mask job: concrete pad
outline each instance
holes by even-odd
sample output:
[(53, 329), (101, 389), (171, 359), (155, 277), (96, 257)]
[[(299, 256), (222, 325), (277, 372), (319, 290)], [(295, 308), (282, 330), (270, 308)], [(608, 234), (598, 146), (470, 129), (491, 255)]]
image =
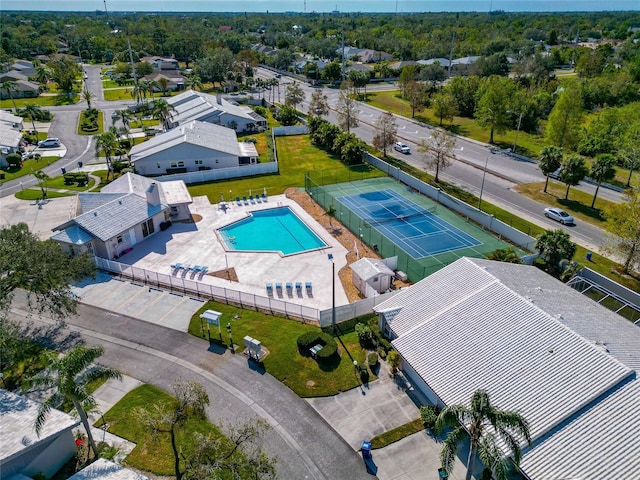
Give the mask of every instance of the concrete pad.
[(125, 375), (119, 380), (115, 379), (109, 379), (95, 391), (93, 395), (97, 404), (97, 412), (91, 412), (89, 415), (92, 424), (117, 403), (117, 402), (129, 392), (143, 384), (139, 380)]
[(43, 202), (20, 200), (12, 196), (6, 196), (1, 198), (0, 219), (0, 225), (5, 226), (17, 224), (22, 222), (27, 224), (30, 231), (38, 236), (42, 240), (50, 238), (55, 232), (52, 231), (53, 228), (67, 221), (75, 215), (77, 198), (76, 196), (64, 197), (49, 199)]

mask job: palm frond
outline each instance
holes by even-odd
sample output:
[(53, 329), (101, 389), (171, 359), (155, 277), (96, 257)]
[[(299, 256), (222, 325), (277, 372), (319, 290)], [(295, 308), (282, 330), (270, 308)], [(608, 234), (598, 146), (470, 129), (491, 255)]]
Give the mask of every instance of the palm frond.
[(453, 467), (456, 456), (456, 453), (459, 445), (467, 436), (466, 431), (461, 424), (449, 433), (443, 443), (443, 447), (440, 455), (442, 467), (445, 471), (450, 472)]

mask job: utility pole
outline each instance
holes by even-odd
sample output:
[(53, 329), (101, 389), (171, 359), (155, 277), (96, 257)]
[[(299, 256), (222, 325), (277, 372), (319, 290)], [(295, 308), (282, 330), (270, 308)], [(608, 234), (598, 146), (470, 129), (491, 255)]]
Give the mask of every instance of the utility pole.
[(130, 41), (131, 40), (127, 39), (128, 45), (128, 49), (131, 67), (132, 67), (132, 72), (134, 83), (136, 94), (136, 103), (140, 103), (138, 84), (137, 77), (133, 60), (132, 52), (131, 48)]
[[(342, 32), (342, 57), (341, 76), (341, 77), (344, 82), (345, 76), (345, 53), (344, 36), (344, 32)], [(337, 5), (336, 8), (337, 10)]]

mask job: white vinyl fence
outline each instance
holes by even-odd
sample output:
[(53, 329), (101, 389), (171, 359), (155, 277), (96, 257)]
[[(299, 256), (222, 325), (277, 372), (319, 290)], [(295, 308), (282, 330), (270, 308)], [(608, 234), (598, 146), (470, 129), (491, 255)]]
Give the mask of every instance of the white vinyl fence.
[(165, 175), (153, 178), (160, 181), (168, 181), (183, 180), (186, 184), (201, 183), (220, 180), (273, 173), (278, 172), (278, 161), (273, 162), (269, 162), (246, 165), (216, 169)]

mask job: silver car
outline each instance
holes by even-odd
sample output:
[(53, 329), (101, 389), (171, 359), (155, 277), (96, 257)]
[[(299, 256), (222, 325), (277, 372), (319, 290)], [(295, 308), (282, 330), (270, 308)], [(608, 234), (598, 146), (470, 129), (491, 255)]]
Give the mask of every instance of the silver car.
[(547, 207), (544, 211), (545, 217), (555, 220), (559, 222), (564, 225), (570, 224), (574, 224), (574, 220), (573, 217), (563, 210), (559, 208), (551, 207)]

